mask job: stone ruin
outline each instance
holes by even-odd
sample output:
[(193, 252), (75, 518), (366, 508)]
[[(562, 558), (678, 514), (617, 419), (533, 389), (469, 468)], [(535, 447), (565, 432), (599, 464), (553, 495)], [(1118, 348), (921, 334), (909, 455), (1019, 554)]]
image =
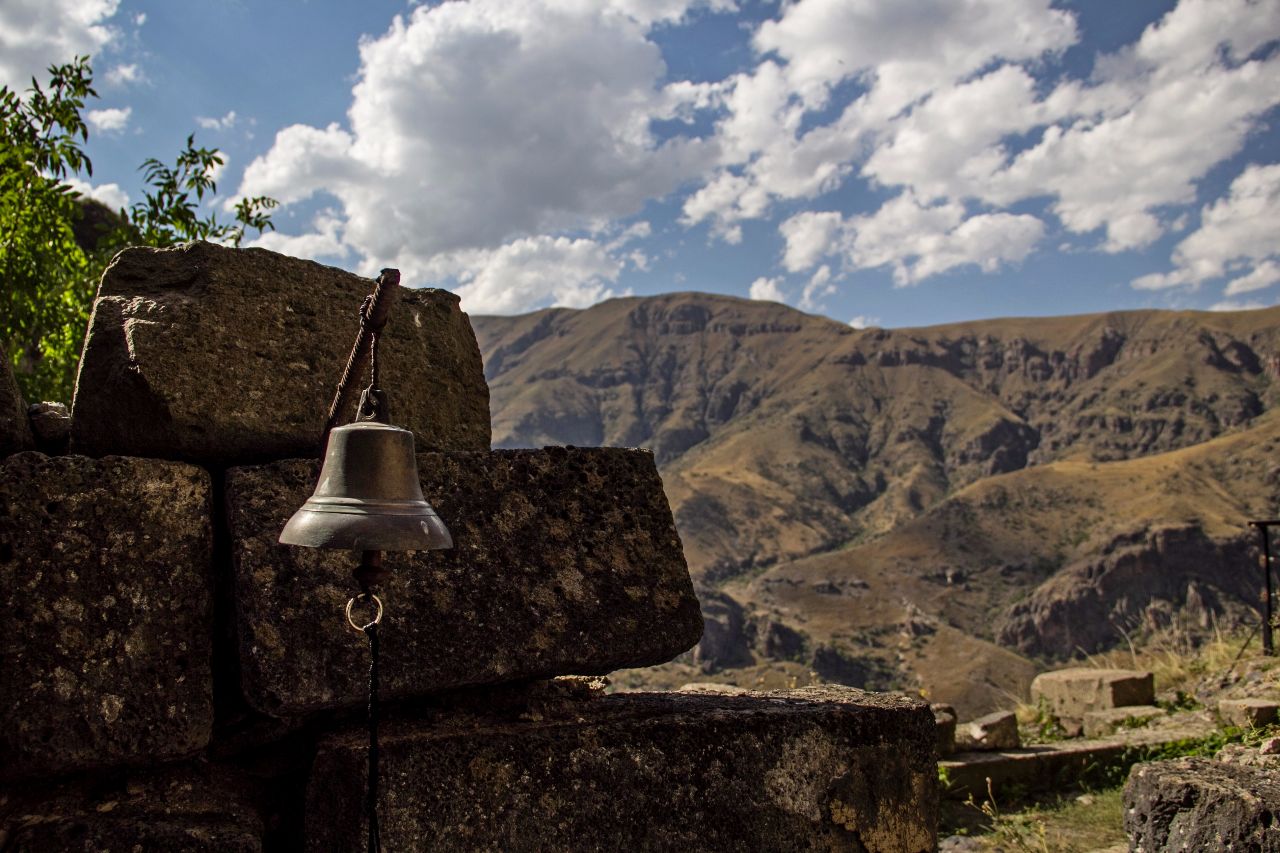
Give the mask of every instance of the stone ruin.
[[(0, 382), (0, 684), (0, 847), (7, 851), (338, 851), (363, 849), (365, 643), (343, 623), (353, 555), (277, 545), (279, 529), (315, 485), (324, 415), (371, 282), (338, 270), (265, 252), (197, 243), (169, 250), (127, 249), (107, 269), (93, 308), (67, 438), (47, 425), (33, 436), (7, 366)], [(921, 701), (832, 686), (781, 692), (605, 694), (597, 675), (666, 661), (697, 643), (703, 623), (652, 454), (615, 447), (490, 451), (488, 397), (476, 340), (455, 296), (439, 290), (400, 290), (382, 350), (393, 421), (415, 432), (424, 493), (453, 532), (453, 550), (387, 555), (394, 574), (384, 591), (381, 824), (387, 850), (932, 850), (938, 806), (934, 718)]]

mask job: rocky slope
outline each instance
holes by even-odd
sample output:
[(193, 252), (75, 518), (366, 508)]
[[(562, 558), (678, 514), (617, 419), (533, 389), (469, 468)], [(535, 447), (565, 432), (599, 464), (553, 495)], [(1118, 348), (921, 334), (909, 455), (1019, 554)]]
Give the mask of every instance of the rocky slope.
[[(491, 387), (495, 445), (612, 444), (654, 448), (696, 578), (718, 595), (703, 597), (712, 626), (700, 652), (704, 669), (789, 659), (868, 684), (947, 676), (963, 694), (1019, 689), (1034, 667), (1023, 656), (1061, 656), (1106, 645), (1140, 618), (1152, 596), (1132, 580), (1163, 571), (1170, 553), (1181, 559), (1156, 597), (1179, 609), (1188, 597), (1225, 615), (1250, 595), (1222, 569), (1213, 581), (1198, 581), (1203, 564), (1228, 565), (1245, 555), (1241, 513), (1270, 511), (1276, 494), (1256, 437), (1219, 446), (1215, 442), (1260, 431), (1269, 442), (1280, 339), (1280, 309), (1222, 314), (1146, 311), (1054, 318), (993, 320), (920, 329), (860, 330), (773, 304), (696, 293), (612, 300), (585, 310), (553, 309), (519, 317), (473, 317)], [(1150, 461), (1196, 446), (1205, 448), (1199, 480), (1178, 472), (1187, 460), (1169, 455), (1167, 477), (1146, 469)], [(1220, 521), (1207, 521), (1203, 494), (1221, 494)], [(1164, 499), (1183, 490), (1186, 506), (1175, 512)], [(1250, 459), (1248, 471), (1232, 469), (1236, 457)], [(1087, 625), (1063, 635), (1060, 624)]]

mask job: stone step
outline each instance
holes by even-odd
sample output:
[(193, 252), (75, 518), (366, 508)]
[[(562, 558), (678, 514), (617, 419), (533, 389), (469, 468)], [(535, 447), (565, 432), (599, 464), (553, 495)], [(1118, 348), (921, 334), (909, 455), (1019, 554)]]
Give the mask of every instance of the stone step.
[[(418, 460), (424, 493), (453, 533), (453, 549), (386, 555), (392, 575), (382, 592), (386, 615), (381, 628), (384, 694), (390, 698), (406, 698), (463, 687), (571, 674), (591, 675), (664, 662), (695, 645), (702, 632), (702, 619), (662, 483), (650, 452), (611, 448), (551, 448), (547, 449), (420, 454)], [(232, 544), (243, 689), (251, 706), (277, 716), (364, 704), (368, 664), (366, 643), (343, 624), (343, 608), (355, 589), (350, 574), (357, 558), (349, 552), (282, 546), (276, 540), (287, 519), (313, 491), (319, 463), (293, 461), (229, 470), (226, 488)]]
[(1146, 671), (1076, 667), (1042, 673), (1035, 678), (1031, 687), (1032, 702), (1043, 703), (1069, 736), (1081, 735), (1085, 715), (1090, 712), (1125, 706), (1149, 706), (1155, 703), (1153, 673)]
[(1077, 781), (1082, 775), (1131, 761), (1134, 748), (1151, 747), (1206, 736), (1217, 729), (1214, 723), (1202, 715), (1168, 720), (1158, 728), (1125, 730), (1119, 734), (1099, 739), (1076, 739), (1048, 744), (1028, 746), (1017, 750), (958, 753), (938, 764), (948, 783), (943, 796), (962, 800), (971, 795), (980, 800), (987, 796), (988, 782), (997, 793), (1005, 785), (1017, 785), (1028, 791), (1050, 790)]
[[(844, 688), (825, 687), (729, 696), (705, 694), (617, 694), (574, 705), (538, 719), (484, 723), (405, 721), (387, 726), (381, 740), (382, 791), (380, 817), (383, 845), (390, 850), (689, 850), (710, 851), (831, 849), (911, 853), (935, 849), (938, 810), (934, 721), (927, 705), (917, 700)], [(321, 743), (306, 798), (308, 851), (364, 851), (366, 839), (362, 813), (366, 752), (363, 732), (356, 730)]]

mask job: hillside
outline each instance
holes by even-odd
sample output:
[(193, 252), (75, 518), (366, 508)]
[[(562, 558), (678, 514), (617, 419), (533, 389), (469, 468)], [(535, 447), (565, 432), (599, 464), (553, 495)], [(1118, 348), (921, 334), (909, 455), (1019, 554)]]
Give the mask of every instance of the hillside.
[[(1231, 616), (1253, 592), (1226, 577), (1169, 591), (1083, 594), (1102, 563), (1122, 563), (1121, 575), (1160, 573), (1167, 552), (1198, 563), (1244, 559), (1240, 522), (1275, 505), (1276, 489), (1266, 456), (1274, 432), (1275, 354), (1280, 351), (1280, 310), (1228, 313), (1142, 311), (1054, 318), (992, 320), (919, 329), (859, 330), (779, 305), (698, 293), (612, 300), (585, 310), (553, 309), (519, 317), (473, 317), (491, 387), (495, 445), (614, 444), (654, 448), (712, 628), (698, 655), (705, 669), (792, 658), (848, 681), (895, 682), (946, 672), (957, 685), (948, 694), (1017, 689), (1034, 667), (1024, 656), (1057, 657), (1104, 646), (1135, 626), (1151, 599), (1181, 609), (1189, 589), (1214, 613)], [(886, 637), (912, 636), (905, 650)], [(1119, 596), (1123, 613), (1105, 609)]]

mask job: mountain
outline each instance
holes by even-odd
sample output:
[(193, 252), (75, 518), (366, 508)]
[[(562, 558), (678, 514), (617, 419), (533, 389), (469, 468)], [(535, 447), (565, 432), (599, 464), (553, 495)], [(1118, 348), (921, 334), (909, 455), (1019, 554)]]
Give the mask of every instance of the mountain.
[[(684, 293), (611, 300), (584, 310), (552, 309), (515, 317), (473, 317), (491, 391), (495, 446), (560, 444), (648, 446), (654, 449), (694, 575), (702, 587), (709, 632), (694, 658), (703, 671), (788, 661), (834, 680), (878, 686), (917, 684), (976, 709), (1025, 686), (1039, 661), (1102, 647), (1137, 629), (1151, 607), (1181, 614), (1189, 598), (1211, 617), (1240, 617), (1257, 595), (1236, 567), (1210, 573), (1195, 567), (1249, 559), (1243, 519), (1272, 512), (1278, 493), (1270, 465), (1280, 346), (1280, 310), (1227, 313), (1141, 311), (1051, 318), (1002, 319), (915, 329), (859, 329), (773, 303)], [(1131, 580), (1169, 573), (1181, 579), (1162, 585)]]

